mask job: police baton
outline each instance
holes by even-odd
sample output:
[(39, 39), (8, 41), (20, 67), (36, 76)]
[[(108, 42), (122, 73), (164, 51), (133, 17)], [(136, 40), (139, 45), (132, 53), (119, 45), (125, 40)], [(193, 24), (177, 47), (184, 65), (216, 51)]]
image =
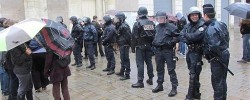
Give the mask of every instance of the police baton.
[(233, 76), (234, 76), (234, 73), (227, 67), (228, 66), (224, 64), (219, 57), (215, 56), (215, 55), (216, 54), (211, 53), (212, 55), (213, 56), (214, 56), (213, 58), (208, 61), (210, 62), (214, 60), (217, 61), (225, 68), (226, 68), (229, 73)]

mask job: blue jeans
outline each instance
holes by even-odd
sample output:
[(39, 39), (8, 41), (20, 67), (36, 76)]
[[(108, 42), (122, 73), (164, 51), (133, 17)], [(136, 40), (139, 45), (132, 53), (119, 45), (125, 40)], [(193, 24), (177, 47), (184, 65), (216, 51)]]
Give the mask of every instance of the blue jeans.
[(248, 61), (250, 61), (250, 34), (245, 34), (242, 36), (243, 40), (243, 55), (242, 59)]
[(8, 87), (9, 81), (9, 77), (7, 73), (3, 67), (4, 66), (0, 65), (0, 76), (1, 86), (2, 94), (8, 94), (9, 88), (8, 89), (9, 85)]
[(186, 48), (186, 44), (183, 42), (179, 42), (179, 48), (180, 54), (181, 52), (184, 56), (185, 54)]

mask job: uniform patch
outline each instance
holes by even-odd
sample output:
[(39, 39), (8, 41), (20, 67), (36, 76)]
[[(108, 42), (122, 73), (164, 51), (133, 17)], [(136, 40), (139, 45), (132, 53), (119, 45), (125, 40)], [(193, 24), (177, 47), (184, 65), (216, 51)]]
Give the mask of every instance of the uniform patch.
[(197, 30), (202, 31), (205, 29), (202, 27), (201, 27)]
[(144, 30), (154, 30), (154, 26), (152, 25), (143, 25)]

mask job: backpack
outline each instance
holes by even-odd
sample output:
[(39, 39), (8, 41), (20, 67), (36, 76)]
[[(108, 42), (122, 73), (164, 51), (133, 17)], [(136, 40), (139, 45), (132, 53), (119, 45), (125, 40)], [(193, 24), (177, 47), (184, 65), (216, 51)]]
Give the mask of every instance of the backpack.
[(63, 68), (68, 67), (69, 63), (70, 65), (71, 59), (70, 55), (65, 56), (67, 57), (61, 58), (59, 56), (55, 55), (54, 56), (58, 57), (56, 59), (56, 63), (59, 67)]

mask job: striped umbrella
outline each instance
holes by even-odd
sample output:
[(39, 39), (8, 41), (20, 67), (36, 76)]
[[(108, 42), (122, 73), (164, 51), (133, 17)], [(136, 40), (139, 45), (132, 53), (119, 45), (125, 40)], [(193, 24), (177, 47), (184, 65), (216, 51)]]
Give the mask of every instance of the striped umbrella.
[(29, 19), (22, 21), (7, 28), (1, 31), (0, 32), (0, 51), (7, 51), (20, 45), (32, 39), (46, 24), (40, 20), (36, 19)]

